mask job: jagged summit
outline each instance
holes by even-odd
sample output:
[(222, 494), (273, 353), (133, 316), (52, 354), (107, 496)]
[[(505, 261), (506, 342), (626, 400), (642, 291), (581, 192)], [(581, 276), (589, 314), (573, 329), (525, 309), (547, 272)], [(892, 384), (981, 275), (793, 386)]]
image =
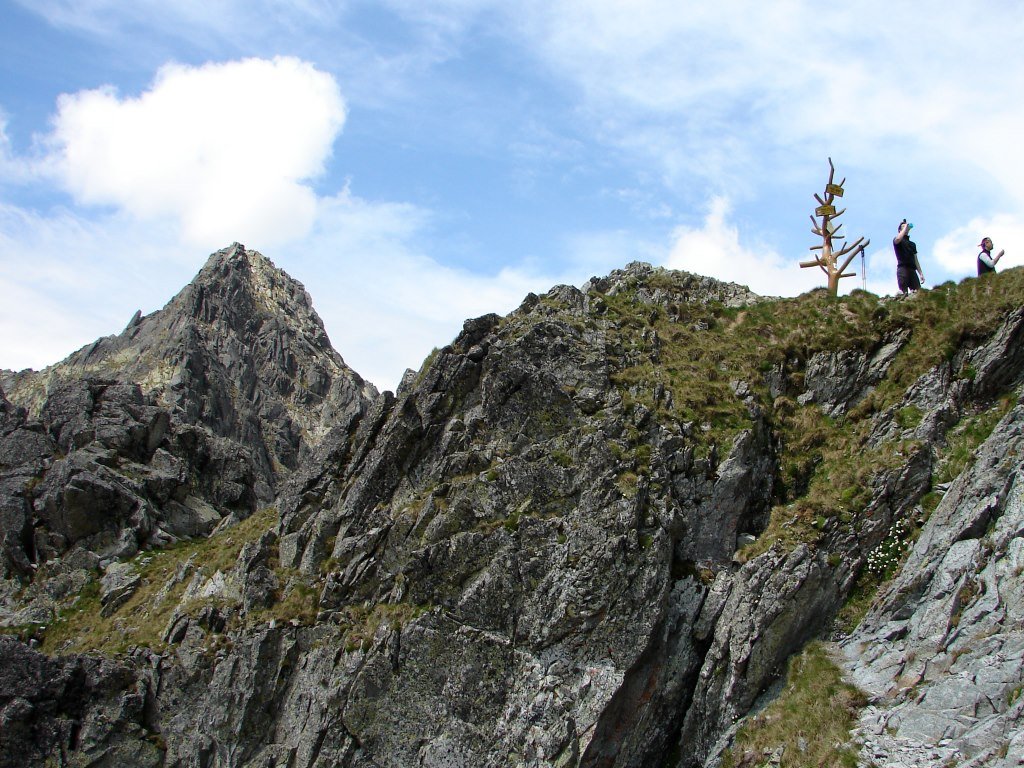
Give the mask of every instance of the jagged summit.
[(607, 277), (593, 277), (580, 288), (585, 293), (595, 292), (614, 296), (622, 291), (638, 290), (641, 300), (658, 301), (669, 295), (676, 301), (704, 303), (718, 301), (727, 306), (741, 306), (755, 303), (765, 298), (753, 292), (746, 286), (698, 274), (654, 266), (644, 261), (633, 261), (623, 268), (614, 270)]
[[(340, 357), (331, 346), (319, 317), (313, 309), (311, 299), (302, 284), (274, 266), (272, 262), (257, 251), (246, 250), (242, 244), (236, 243), (229, 247), (213, 253), (193, 281), (171, 300), (165, 309), (149, 317), (158, 322), (158, 316), (168, 314), (191, 318), (206, 326), (232, 332), (242, 340), (258, 342), (264, 325), (269, 324), (276, 330), (285, 331), (309, 344), (318, 352), (340, 361)], [(272, 350), (280, 363), (285, 349)]]
[(196, 277), (160, 310), (145, 316), (138, 312), (122, 333), (97, 340), (43, 371), (8, 374), (0, 384), (4, 396), (0, 437), (0, 572), (28, 575), (42, 563), (81, 550), (103, 560), (129, 556), (138, 550), (209, 532), (222, 522), (242, 520), (273, 499), (278, 487), (332, 428), (357, 420), (378, 393), (351, 369), (334, 350), (303, 286), (256, 252), (237, 244), (213, 254)]
[(319, 442), (329, 421), (337, 420), (376, 396), (376, 389), (348, 367), (332, 346), (304, 287), (257, 252), (236, 243), (211, 255), (195, 279), (158, 311), (142, 317), (138, 312), (121, 334), (102, 338), (39, 373), (23, 373), (7, 379), (7, 398), (37, 415), (48, 393), (67, 381), (92, 378), (138, 383), (143, 392), (174, 411), (181, 421), (206, 425), (218, 436), (264, 445), (268, 474), (295, 467), (299, 452)]

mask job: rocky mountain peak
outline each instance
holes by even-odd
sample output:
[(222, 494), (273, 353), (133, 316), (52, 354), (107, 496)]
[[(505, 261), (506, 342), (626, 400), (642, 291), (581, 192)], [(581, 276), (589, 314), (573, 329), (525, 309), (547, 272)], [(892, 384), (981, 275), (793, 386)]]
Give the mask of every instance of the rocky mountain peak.
[(319, 442), (326, 431), (328, 422), (362, 410), (376, 395), (376, 389), (348, 367), (332, 346), (305, 288), (258, 253), (237, 243), (211, 255), (199, 274), (162, 309), (146, 316), (136, 315), (120, 335), (104, 337), (41, 372), (24, 372), (7, 378), (3, 385), (11, 401), (38, 415), (49, 392), (72, 380), (98, 378), (137, 383), (145, 394), (172, 410), (179, 421), (207, 426), (216, 435), (259, 447), (264, 474), (273, 486), (279, 474), (295, 467), (299, 454)]
[(256, 252), (235, 244), (212, 255), (197, 277), (160, 310), (145, 316), (138, 312), (121, 334), (101, 338), (48, 369), (4, 375), (0, 451), (3, 490), (0, 495), (4, 524), (0, 569), (25, 575), (42, 562), (82, 548), (103, 559), (121, 557), (180, 538), (207, 534), (220, 523), (241, 520), (274, 498), (277, 488), (329, 431), (353, 427), (378, 393), (350, 368), (332, 346), (303, 286)]
[(271, 261), (258, 252), (246, 250), (242, 244), (235, 244), (212, 254), (194, 280), (171, 302), (170, 307), (208, 326), (221, 326), (249, 340), (260, 331), (260, 323), (287, 320), (290, 332), (312, 343), (321, 351), (332, 350), (321, 321), (313, 309), (311, 300), (303, 285), (275, 267)]

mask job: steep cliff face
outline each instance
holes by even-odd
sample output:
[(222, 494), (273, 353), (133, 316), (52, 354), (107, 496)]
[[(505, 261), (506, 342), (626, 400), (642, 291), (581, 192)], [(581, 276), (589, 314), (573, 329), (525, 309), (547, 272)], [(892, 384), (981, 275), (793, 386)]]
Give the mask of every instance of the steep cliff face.
[[(865, 735), (875, 721), (902, 729), (922, 707), (911, 695), (882, 701), (895, 667), (906, 662), (901, 636), (937, 643), (933, 623), (912, 617), (955, 588), (957, 608), (976, 604), (992, 630), (970, 661), (984, 667), (993, 652), (1008, 660), (976, 688), (993, 702), (993, 716), (948, 750), (981, 765), (1002, 765), (1019, 741), (1020, 657), (1011, 655), (1022, 618), (1013, 580), (1022, 531), (1015, 521), (1019, 389), (1023, 380), (1024, 280), (1018, 273), (943, 287), (900, 303), (858, 293), (837, 301), (817, 292), (792, 300), (764, 300), (737, 286), (635, 264), (577, 289), (560, 285), (508, 315), (479, 317), (392, 392), (323, 419), (329, 430), (283, 486), (273, 507), (187, 545), (74, 570), (71, 553), (55, 559), (47, 584), (60, 618), (43, 631), (22, 627), (53, 660), (10, 640), (0, 647), (11, 671), (0, 679), (0, 719), (38, 761), (60, 753), (88, 765), (126, 759), (153, 766), (639, 766), (758, 765), (768, 756), (747, 746), (760, 707), (792, 655), (881, 583), (880, 600), (844, 646), (850, 675), (877, 699), (863, 712)], [(45, 458), (54, 434), (4, 402), (4, 435)], [(918, 566), (959, 549), (957, 576), (924, 578), (943, 569)], [(944, 685), (968, 663), (963, 651), (950, 664), (928, 667)], [(919, 532), (908, 570), (890, 583), (901, 553)], [(865, 736), (864, 765), (893, 745)], [(182, 412), (202, 400), (184, 384), (177, 401)], [(199, 316), (210, 293), (185, 290)], [(909, 727), (897, 735), (926, 746), (929, 737)], [(47, 680), (47, 695), (28, 695), (29, 680)], [(137, 428), (138, 446), (168, 442)], [(970, 571), (978, 588), (968, 594), (955, 581)], [(958, 651), (947, 631), (940, 638), (949, 657)], [(96, 650), (115, 656), (104, 662), (80, 653)], [(952, 524), (972, 503), (981, 513)], [(25, 474), (20, 468), (4, 475), (16, 485)]]

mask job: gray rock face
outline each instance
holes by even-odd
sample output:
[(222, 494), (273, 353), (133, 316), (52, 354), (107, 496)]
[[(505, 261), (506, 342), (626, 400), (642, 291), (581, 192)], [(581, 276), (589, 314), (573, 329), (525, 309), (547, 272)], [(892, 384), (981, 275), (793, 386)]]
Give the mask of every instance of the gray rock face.
[[(972, 340), (871, 411), (872, 392), (884, 385), (910, 337), (898, 328), (865, 331), (854, 350), (780, 341), (780, 354), (767, 337), (787, 332), (781, 319), (750, 343), (743, 316), (769, 316), (773, 309), (744, 288), (634, 263), (580, 289), (560, 285), (503, 318), (492, 314), (466, 322), (461, 334), (390, 394), (337, 384), (355, 399), (330, 401), (330, 388), (304, 412), (246, 350), (261, 349), (285, 372), (332, 365), (288, 346), (262, 346), (269, 320), (245, 322), (233, 307), (276, 294), (246, 289), (234, 276), (243, 257), (254, 275), (264, 267), (246, 251), (223, 252), (204, 271), (224, 278), (175, 298), (196, 321), (189, 339), (214, 329), (263, 329), (218, 362), (195, 351), (214, 386), (200, 386), (194, 365), (166, 387), (128, 386), (121, 377), (52, 389), (46, 405), (0, 401), (4, 481), (13, 483), (3, 518), (10, 569), (52, 550), (47, 577), (3, 598), (20, 611), (10, 625), (47, 621), (89, 583), (96, 590), (97, 619), (120, 632), (135, 620), (126, 614), (128, 602), (153, 594), (154, 609), (171, 607), (159, 625), (158, 640), (114, 659), (48, 658), (12, 639), (1, 645), (0, 713), (13, 735), (9, 753), (29, 755), (33, 765), (65, 755), (81, 762), (191, 767), (715, 766), (754, 703), (776, 682), (787, 657), (827, 629), (872, 554), (902, 522), (922, 517), (922, 501), (951, 427), (1024, 382), (1024, 359), (1016, 351), (1024, 313), (1010, 312), (996, 332)], [(1016, 406), (931, 514), (906, 567), (844, 648), (850, 673), (875, 699), (862, 716), (863, 764), (922, 765), (949, 757), (1002, 767), (1020, 751), (1022, 497), (1017, 480), (1024, 407)], [(808, 429), (844, 429), (859, 418), (856, 451), (879, 455), (835, 490), (850, 510), (800, 506), (822, 490), (807, 478), (825, 460), (822, 430), (809, 449), (811, 470), (787, 467), (801, 438), (786, 421), (803, 401)], [(210, 545), (183, 556), (158, 592), (143, 561), (111, 561), (126, 531), (137, 548), (160, 544), (161, 536), (207, 535)], [(232, 539), (231, 560), (212, 547), (227, 531), (221, 520), (244, 517), (261, 484), (277, 490), (278, 524)], [(191, 320), (134, 318), (123, 337), (190, 326)], [(308, 448), (270, 429), (271, 412), (288, 424), (315, 424)], [(256, 370), (261, 401), (217, 399)], [(57, 681), (28, 696), (32, 680)]]
[[(281, 663), (273, 753), (310, 766), (325, 758), (297, 746), (334, 740), (329, 759), (355, 765), (650, 765), (677, 748), (681, 764), (700, 764), (733, 718), (744, 713), (789, 653), (814, 632), (838, 604), (853, 572), (835, 572), (822, 552), (772, 553), (735, 571), (732, 559), (738, 537), (764, 526), (775, 468), (770, 432), (755, 407), (750, 424), (729, 446), (697, 459), (680, 423), (662, 422), (644, 409), (628, 410), (610, 378), (617, 340), (601, 328), (577, 325), (602, 298), (564, 287), (528, 301), (507, 320), (487, 316), (467, 323), (464, 332), (396, 395), (382, 395), (363, 421), (353, 443), (331, 442), (316, 471), (297, 477), (281, 498), (281, 565), (321, 577), (321, 621), (315, 629), (296, 629), (285, 649), (273, 633), (271, 659), (299, 651), (301, 670)], [(389, 606), (415, 618), (377, 629), (372, 640), (354, 649), (346, 640), (346, 612), (359, 605)], [(346, 738), (340, 739), (321, 696), (316, 719), (307, 717), (310, 692), (331, 687)], [(186, 712), (208, 712), (224, 696), (204, 676)], [(175, 728), (185, 739), (176, 761), (205, 748), (195, 741), (204, 726), (192, 720)], [(610, 279), (604, 287), (613, 298), (625, 283), (652, 274), (638, 265)], [(266, 743), (243, 746), (244, 762), (258, 763), (269, 750)], [(723, 285), (722, 292), (690, 293), (689, 301), (720, 301), (736, 289)], [(665, 304), (680, 298), (661, 288)], [(698, 569), (718, 577), (707, 584)]]
[[(490, 316), (467, 322), (464, 332), (397, 395), (383, 394), (371, 408), (352, 441), (327, 438), (312, 469), (297, 474), (281, 498), (280, 565), (320, 580), (320, 619), (316, 626), (263, 630), (238, 636), (236, 650), (211, 666), (193, 650), (208, 638), (198, 618), (177, 632), (176, 663), (167, 667), (160, 687), (176, 692), (165, 720), (169, 764), (191, 765), (197, 754), (219, 754), (230, 747), (238, 765), (278, 760), (298, 765), (644, 765), (671, 747), (670, 740), (700, 667), (704, 649), (689, 633), (709, 588), (697, 575), (696, 565), (728, 571), (739, 532), (755, 529), (768, 505), (773, 462), (768, 429), (758, 420), (717, 457), (693, 458), (680, 425), (665, 425), (642, 411), (627, 417), (621, 393), (609, 381), (608, 346), (614, 343), (601, 328), (577, 328), (563, 313), (583, 319), (588, 295), (564, 286), (546, 296), (560, 311), (532, 298), (508, 320)], [(350, 615), (362, 606), (374, 606), (387, 618), (355, 646)], [(635, 267), (619, 279), (637, 279)]]
[(801, 402), (814, 402), (819, 404), (825, 412), (834, 417), (843, 415), (849, 408), (858, 404), (885, 375), (899, 351), (907, 341), (909, 333), (903, 332), (886, 341), (870, 356), (859, 350), (823, 351), (815, 354), (808, 363), (805, 375), (807, 391), (798, 398)]
[(1024, 486), (1021, 455), (1024, 448), (1024, 407), (1019, 405), (1007, 415), (978, 452), (977, 462), (950, 487), (915, 545), (902, 572), (856, 632), (843, 645), (852, 680), (874, 698), (874, 705), (863, 714), (861, 724), (865, 761), (885, 756), (891, 766), (924, 766), (954, 758), (960, 765), (1018, 766), (1024, 749), (1024, 584)]
[(62, 755), (72, 755), (79, 765), (125, 765), (154, 768), (163, 764), (158, 735), (148, 724), (146, 711), (147, 691), (144, 679), (131, 664), (91, 658), (51, 659), (33, 651), (17, 641), (0, 636), (0, 717), (0, 767), (7, 768), (52, 764)]

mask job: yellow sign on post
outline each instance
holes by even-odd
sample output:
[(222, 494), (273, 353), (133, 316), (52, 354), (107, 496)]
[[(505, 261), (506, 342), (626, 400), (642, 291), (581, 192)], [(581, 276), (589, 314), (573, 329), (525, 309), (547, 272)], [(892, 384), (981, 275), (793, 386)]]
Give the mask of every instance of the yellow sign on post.
[(835, 198), (843, 196), (845, 179), (841, 180), (837, 185), (834, 181), (835, 166), (829, 157), (830, 171), (825, 189), (825, 197), (814, 193), (814, 198), (819, 204), (811, 218), (813, 224), (812, 233), (822, 238), (821, 243), (812, 247), (811, 251), (820, 251), (813, 260), (800, 262), (800, 268), (820, 268), (828, 277), (828, 292), (833, 296), (837, 296), (839, 279), (856, 275), (845, 270), (858, 252), (862, 254), (870, 241), (860, 236), (855, 242), (842, 245), (835, 250), (836, 242), (846, 238), (838, 234), (841, 224), (837, 224), (836, 219), (845, 213), (845, 208), (837, 213), (834, 203)]

